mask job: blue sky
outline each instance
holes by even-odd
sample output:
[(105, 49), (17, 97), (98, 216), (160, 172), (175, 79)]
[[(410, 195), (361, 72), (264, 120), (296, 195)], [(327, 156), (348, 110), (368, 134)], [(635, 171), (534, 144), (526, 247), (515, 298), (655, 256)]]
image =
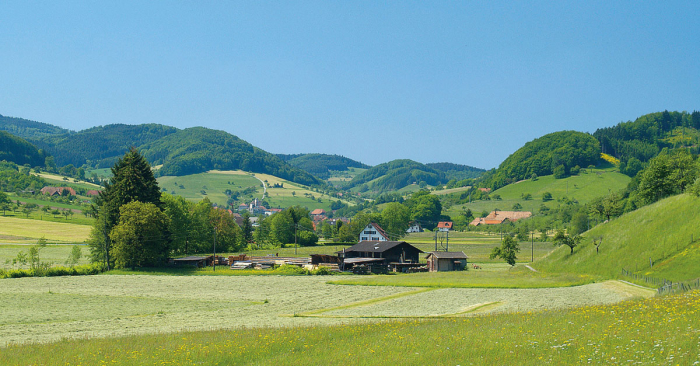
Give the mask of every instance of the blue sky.
[(224, 130), (272, 153), (318, 152), (340, 154), (372, 165), (404, 157), (425, 163), (446, 161), (492, 169), (526, 142), (550, 132), (568, 130), (590, 132), (652, 112), (666, 110), (700, 110), (700, 2), (592, 1), (460, 1), (456, 2), (304, 1), (297, 2), (123, 1), (5, 1), (0, 3), (0, 114), (36, 120), (76, 130), (113, 123), (159, 123), (182, 128), (200, 126)]

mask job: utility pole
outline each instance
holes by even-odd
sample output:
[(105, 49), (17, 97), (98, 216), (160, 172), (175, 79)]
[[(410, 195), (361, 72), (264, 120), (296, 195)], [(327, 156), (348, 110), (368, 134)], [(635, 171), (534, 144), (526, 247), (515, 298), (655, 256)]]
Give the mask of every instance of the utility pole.
[(450, 230), (446, 231), (446, 250), (444, 251), (448, 252), (449, 250), (449, 231)]
[(215, 273), (216, 263), (216, 237), (217, 233), (216, 232), (217, 228), (215, 226), (214, 229), (214, 249), (213, 266), (213, 270)]
[(299, 225), (295, 224), (294, 223), (295, 235), (294, 233), (295, 237), (295, 257), (297, 254), (297, 226)]
[(535, 231), (531, 232), (531, 262), (535, 261), (534, 260), (534, 232)]

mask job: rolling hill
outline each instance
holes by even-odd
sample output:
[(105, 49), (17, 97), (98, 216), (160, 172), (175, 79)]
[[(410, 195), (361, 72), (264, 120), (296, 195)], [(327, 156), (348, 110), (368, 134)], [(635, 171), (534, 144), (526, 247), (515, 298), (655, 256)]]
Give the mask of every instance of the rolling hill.
[(477, 178), (481, 176), (486, 170), (466, 165), (444, 162), (440, 163), (430, 163), (424, 164), (427, 166), (441, 172), (445, 173), (446, 179), (451, 180), (453, 179), (459, 181), (459, 180)]
[(311, 153), (309, 154), (278, 154), (276, 155), (291, 165), (301, 169), (319, 178), (324, 179), (330, 178), (332, 171), (344, 172), (351, 168), (369, 169), (370, 166), (343, 156), (326, 154)]
[[(559, 272), (597, 274), (615, 278), (620, 276), (622, 268), (644, 275), (676, 281), (690, 280), (700, 277), (700, 267), (696, 265), (700, 260), (700, 199), (687, 193), (667, 198), (624, 215), (609, 222), (596, 226), (584, 234), (585, 239), (571, 256), (569, 247), (559, 248), (546, 257), (534, 263), (536, 269), (547, 272)], [(603, 240), (597, 253), (592, 241), (594, 238)]]
[(445, 173), (434, 169), (420, 163), (406, 159), (401, 159), (377, 165), (359, 174), (343, 186), (347, 189), (352, 189), (360, 191), (369, 191), (379, 194), (388, 191), (399, 190), (413, 184), (419, 184), (423, 182), (428, 185), (436, 185), (447, 181)]
[(43, 123), (16, 118), (2, 117), (0, 121), (0, 130), (13, 131), (53, 156), (58, 166), (72, 164), (79, 167), (85, 165), (95, 168), (109, 168), (132, 146), (140, 149), (153, 165), (162, 165), (159, 175), (180, 175), (200, 173), (215, 169), (228, 170), (243, 169), (251, 172), (269, 174), (298, 183), (306, 185), (315, 185), (324, 183), (319, 179), (300, 169), (287, 164), (278, 157), (254, 146), (243, 140), (226, 132), (197, 127), (181, 130), (174, 127), (156, 124), (147, 124), (133, 125), (117, 124), (95, 127), (77, 132), (70, 131)]

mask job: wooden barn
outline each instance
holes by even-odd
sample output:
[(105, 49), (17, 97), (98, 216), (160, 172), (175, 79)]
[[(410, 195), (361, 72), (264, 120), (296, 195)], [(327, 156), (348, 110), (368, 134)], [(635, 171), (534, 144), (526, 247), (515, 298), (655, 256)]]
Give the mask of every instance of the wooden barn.
[(428, 253), (427, 257), (428, 269), (430, 272), (445, 271), (453, 271), (464, 270), (467, 265), (467, 256), (462, 252), (448, 252), (434, 251)]
[(372, 262), (372, 264), (379, 264), (386, 266), (400, 264), (415, 265), (419, 265), (419, 256), (423, 251), (404, 241), (363, 241), (338, 253), (343, 262), (345, 270), (349, 269), (354, 265), (367, 262)]

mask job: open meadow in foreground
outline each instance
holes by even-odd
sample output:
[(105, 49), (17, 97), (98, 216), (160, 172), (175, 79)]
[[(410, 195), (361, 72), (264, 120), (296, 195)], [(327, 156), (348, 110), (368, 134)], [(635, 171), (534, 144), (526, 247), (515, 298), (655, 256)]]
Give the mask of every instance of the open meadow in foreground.
[(536, 310), (618, 302), (631, 297), (646, 296), (654, 292), (616, 282), (561, 288), (523, 289), (470, 289), (367, 286), (341, 286), (326, 283), (335, 277), (321, 276), (175, 276), (116, 275), (112, 276), (91, 276), (3, 279), (0, 288), (0, 344), (48, 342), (69, 338), (120, 336), (199, 330), (329, 325), (375, 319), (470, 315), (487, 312)]

